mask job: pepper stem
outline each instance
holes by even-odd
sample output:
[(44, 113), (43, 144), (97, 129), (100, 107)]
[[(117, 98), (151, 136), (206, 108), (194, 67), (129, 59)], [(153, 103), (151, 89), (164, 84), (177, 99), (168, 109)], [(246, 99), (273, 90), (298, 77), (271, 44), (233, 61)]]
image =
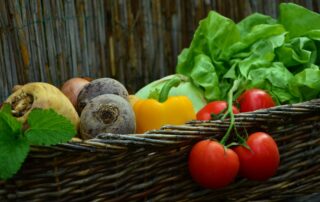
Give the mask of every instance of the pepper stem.
[(181, 82), (181, 78), (177, 77), (175, 77), (173, 78), (166, 83), (162, 88), (160, 92), (159, 98), (158, 101), (161, 102), (165, 102), (167, 99), (170, 91), (172, 87), (177, 87)]
[(233, 86), (232, 87), (228, 93), (228, 105), (227, 112), (222, 119), (223, 119), (228, 115), (230, 115), (230, 124), (226, 133), (223, 137), (221, 141), (219, 142), (223, 145), (225, 145), (230, 135), (231, 131), (233, 128), (235, 123), (235, 119), (234, 114), (232, 110), (233, 103), (233, 93), (237, 90), (238, 86), (239, 88), (240, 80), (238, 79), (233, 82)]

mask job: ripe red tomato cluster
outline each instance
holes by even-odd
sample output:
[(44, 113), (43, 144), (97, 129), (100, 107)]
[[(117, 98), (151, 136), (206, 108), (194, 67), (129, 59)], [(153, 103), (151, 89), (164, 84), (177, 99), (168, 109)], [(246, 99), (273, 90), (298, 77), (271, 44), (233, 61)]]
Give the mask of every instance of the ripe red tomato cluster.
[(255, 132), (249, 136), (246, 142), (250, 149), (250, 150), (242, 146), (238, 146), (232, 149), (238, 155), (240, 163), (240, 175), (248, 179), (253, 180), (261, 181), (266, 180), (273, 176), (275, 174), (280, 162), (280, 157), (277, 145), (272, 137), (266, 133), (262, 132)]
[(219, 143), (215, 141), (209, 140), (203, 140), (194, 145), (190, 153), (189, 158), (189, 170), (192, 177), (196, 182), (206, 188), (212, 188), (210, 189), (220, 188), (226, 186), (232, 182), (236, 176), (238, 172), (240, 164), (239, 159), (237, 155), (233, 150), (225, 148)]
[[(275, 106), (275, 103), (272, 98), (266, 91), (259, 89), (251, 89), (247, 90), (243, 93), (237, 98), (237, 101), (239, 105), (239, 110), (236, 106), (232, 106), (232, 110), (234, 114), (236, 114), (240, 112), (245, 112), (256, 111), (254, 110), (269, 108)], [(228, 106), (226, 101), (213, 101), (204, 106), (201, 110), (198, 111), (196, 115), (198, 121), (199, 120), (208, 120), (212, 119), (212, 115), (217, 115), (224, 112)]]
[[(227, 106), (227, 102), (225, 101), (213, 101), (204, 106), (202, 109), (197, 112), (196, 116), (197, 120), (208, 120), (212, 119), (212, 115), (218, 115), (224, 111), (226, 110)], [(234, 106), (232, 106), (232, 110), (234, 114), (235, 114), (239, 113), (239, 109)]]
[(234, 148), (230, 149), (215, 141), (211, 140), (203, 140), (194, 145), (189, 156), (189, 171), (195, 182), (206, 188), (213, 189), (222, 188), (234, 181), (238, 174), (243, 177), (252, 180), (260, 181), (267, 180), (275, 174), (279, 165), (280, 157), (277, 145), (273, 138), (265, 132), (257, 132), (250, 135), (247, 141), (247, 144), (250, 148), (250, 150), (242, 146), (237, 146)]
[[(277, 145), (273, 138), (265, 132), (255, 132), (250, 135), (246, 141), (246, 143), (249, 148), (242, 146), (237, 146), (231, 149), (214, 140), (203, 140), (194, 145), (189, 156), (189, 171), (192, 177), (197, 183), (206, 188), (215, 189), (224, 187), (233, 182), (238, 175), (251, 180), (261, 181), (266, 180), (275, 175), (280, 161), (280, 157)], [(235, 115), (240, 112), (245, 112), (258, 110), (275, 106), (275, 103), (270, 95), (266, 92), (260, 89), (251, 89), (244, 92), (237, 100), (240, 110), (236, 107), (232, 105), (232, 111)], [(212, 114), (217, 115), (225, 112), (228, 105), (226, 101), (213, 101), (200, 110), (197, 114), (197, 120), (208, 120), (212, 119)]]
[(254, 110), (269, 108), (275, 106), (275, 103), (271, 96), (265, 91), (260, 89), (250, 89), (248, 90), (247, 90), (238, 97), (237, 102), (239, 103), (241, 112), (245, 112), (256, 111)]

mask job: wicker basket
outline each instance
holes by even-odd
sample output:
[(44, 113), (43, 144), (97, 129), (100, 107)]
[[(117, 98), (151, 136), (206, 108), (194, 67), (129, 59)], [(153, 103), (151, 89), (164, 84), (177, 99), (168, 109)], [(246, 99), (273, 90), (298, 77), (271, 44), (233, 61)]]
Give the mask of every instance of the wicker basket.
[(159, 130), (143, 134), (122, 135), (110, 134), (101, 134), (98, 138), (89, 140), (84, 142), (75, 140), (70, 143), (48, 148), (44, 147), (33, 147), (23, 167), (13, 179), (6, 181), (0, 181), (0, 201), (140, 201), (239, 201), (266, 200), (279, 201), (320, 191), (320, 99), (292, 105), (285, 105), (249, 113), (236, 114), (236, 128), (246, 128), (248, 132), (260, 130), (270, 133), (275, 139), (280, 149), (281, 163), (277, 175), (265, 182), (254, 182), (239, 178), (231, 185), (221, 190), (210, 190), (202, 188), (193, 182), (188, 173), (187, 164), (188, 154), (192, 145), (197, 141), (209, 137), (219, 138), (225, 133), (228, 126), (228, 121), (193, 121), (182, 126), (166, 126)]
[[(193, 182), (188, 172), (187, 161), (189, 152), (193, 144), (202, 139), (213, 137), (218, 139), (225, 133), (228, 126), (228, 120), (202, 122), (194, 121), (182, 126), (166, 126), (159, 130), (143, 134), (118, 135), (114, 134), (101, 134), (98, 138), (86, 141), (74, 140), (67, 144), (63, 144), (53, 147), (33, 147), (23, 167), (15, 177), (7, 181), (0, 181), (0, 201), (163, 201), (220, 201), (287, 200), (293, 197), (320, 192), (320, 110), (320, 99), (304, 103), (277, 107), (252, 113), (244, 113), (236, 115), (236, 125), (238, 129), (245, 128), (248, 132), (258, 130), (266, 131), (274, 136), (280, 149), (281, 163), (276, 176), (266, 182), (254, 182), (239, 178), (232, 185), (220, 190), (212, 190), (204, 189)], [(76, 76), (89, 76), (93, 78), (108, 76), (116, 78), (133, 92), (151, 81), (174, 72), (177, 57), (181, 50), (189, 44), (200, 19), (206, 16), (209, 10), (214, 10), (237, 21), (251, 13), (258, 12), (276, 16), (279, 0), (269, 0), (267, 4), (263, 1), (241, 0), (212, 1), (200, 0), (173, 1), (169, 0), (157, 1), (144, 0), (116, 1), (103, 0), (69, 1), (60, 0), (48, 1), (33, 1), (5, 0), (0, 6), (0, 102), (6, 98), (15, 84), (22, 84), (32, 81), (46, 81), (59, 86), (68, 78)], [(319, 1), (293, 0), (313, 10), (319, 11)]]

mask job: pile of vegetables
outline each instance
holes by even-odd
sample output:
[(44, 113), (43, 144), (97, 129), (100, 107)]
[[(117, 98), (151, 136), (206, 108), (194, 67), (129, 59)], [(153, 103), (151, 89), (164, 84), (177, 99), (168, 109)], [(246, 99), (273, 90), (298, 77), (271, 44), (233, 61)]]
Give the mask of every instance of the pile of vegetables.
[(190, 46), (182, 51), (178, 58), (177, 72), (191, 78), (193, 84), (203, 90), (205, 98), (209, 101), (218, 100), (226, 100), (228, 92), (231, 88), (235, 80), (239, 80), (239, 86), (234, 93), (235, 98), (239, 96), (245, 89), (257, 88), (264, 89), (273, 97), (277, 104), (294, 103), (313, 99), (319, 97), (320, 87), (319, 53), (320, 43), (320, 15), (295, 4), (289, 3), (282, 3), (280, 7), (278, 19), (257, 13), (248, 16), (237, 24), (231, 20), (213, 11), (210, 12), (207, 17), (200, 22)]
[[(250, 180), (267, 180), (275, 174), (280, 162), (280, 157), (277, 145), (272, 136), (262, 131), (257, 131), (251, 134), (238, 134), (234, 127), (234, 114), (267, 108), (282, 104), (302, 102), (320, 97), (320, 72), (319, 68), (320, 56), (320, 15), (295, 4), (284, 3), (280, 5), (279, 19), (256, 13), (249, 16), (236, 24), (231, 20), (213, 11), (209, 12), (208, 16), (200, 22), (190, 46), (182, 51), (178, 58), (176, 73), (153, 82), (142, 88), (134, 95), (130, 95), (124, 85), (115, 79), (107, 78), (92, 79), (84, 78), (73, 78), (65, 82), (61, 89), (47, 83), (39, 82), (18, 86), (1, 107), (0, 112), (0, 178), (7, 179), (17, 172), (29, 152), (30, 145), (51, 145), (66, 142), (76, 135), (85, 140), (93, 138), (102, 133), (132, 134), (156, 130), (167, 124), (180, 125), (192, 120), (230, 119), (230, 126), (221, 141), (211, 139), (203, 140), (194, 145), (189, 154), (189, 170), (193, 179), (204, 187), (213, 189), (227, 186), (239, 175)], [(230, 142), (229, 135), (235, 130), (236, 142)]]
[[(209, 12), (208, 16), (200, 22), (189, 47), (183, 50), (179, 56), (175, 75), (171, 75), (149, 84), (135, 94), (142, 99), (158, 97), (153, 95), (177, 77), (183, 78), (183, 85), (179, 85), (170, 92), (169, 96), (181, 95), (186, 96), (192, 101), (196, 115), (196, 119), (200, 120), (221, 119), (230, 118), (230, 125), (224, 137), (220, 140), (204, 140), (197, 143), (192, 149), (189, 156), (189, 170), (192, 177), (195, 181), (204, 187), (213, 189), (227, 186), (239, 175), (250, 180), (267, 180), (275, 174), (280, 162), (280, 157), (277, 145), (272, 136), (262, 131), (257, 131), (251, 134), (238, 134), (234, 126), (234, 114), (253, 111), (283, 104), (296, 103), (318, 98), (320, 93), (320, 72), (319, 68), (320, 58), (320, 15), (295, 4), (289, 3), (281, 3), (279, 11), (279, 18), (275, 19), (269, 16), (257, 13), (252, 14), (236, 24), (231, 20), (213, 11)], [(237, 141), (230, 141), (229, 137), (233, 131)]]
[(51, 84), (43, 82), (33, 82), (22, 85), (16, 85), (13, 90), (12, 94), (4, 101), (0, 108), (0, 179), (7, 179), (13, 176), (17, 172), (28, 155), (31, 145), (43, 145), (48, 146), (66, 142), (70, 140), (77, 135), (84, 140), (92, 138), (101, 133), (107, 133), (128, 134), (135, 133), (135, 129), (136, 125), (134, 112), (129, 100), (129, 95), (126, 89), (119, 81), (109, 78), (92, 79), (75, 77), (68, 80), (64, 83), (60, 89)]
[(9, 96), (0, 109), (0, 179), (7, 179), (11, 177), (17, 172), (28, 155), (31, 145), (43, 145), (48, 146), (66, 142), (76, 135), (79, 124), (79, 117), (74, 107), (69, 99), (56, 87), (48, 83), (40, 82), (32, 82), (16, 88), (13, 93)]
[[(234, 114), (272, 107), (276, 105), (306, 101), (319, 98), (320, 86), (319, 54), (320, 46), (320, 15), (295, 4), (283, 2), (280, 6), (279, 19), (274, 19), (269, 16), (256, 13), (249, 16), (237, 24), (213, 11), (208, 16), (200, 22), (190, 46), (182, 51), (178, 58), (177, 73), (187, 76), (195, 86), (204, 91), (204, 96), (209, 103), (197, 112), (197, 119), (202, 120), (230, 117), (230, 125), (222, 140), (203, 140), (194, 145), (189, 156), (189, 170), (194, 181), (207, 188), (213, 189), (225, 187), (233, 181), (239, 175), (250, 180), (267, 180), (275, 174), (280, 162), (278, 147), (272, 136), (262, 131), (257, 131), (249, 135), (245, 134), (238, 134), (234, 127)], [(233, 130), (237, 141), (228, 143), (229, 136)]]

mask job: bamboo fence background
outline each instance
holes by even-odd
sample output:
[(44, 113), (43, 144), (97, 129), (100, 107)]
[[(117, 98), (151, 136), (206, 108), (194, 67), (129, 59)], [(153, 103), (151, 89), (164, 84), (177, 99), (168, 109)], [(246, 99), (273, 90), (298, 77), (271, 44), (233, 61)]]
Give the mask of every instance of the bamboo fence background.
[(22, 84), (32, 81), (47, 81), (59, 87), (65, 80), (75, 76), (85, 76), (95, 78), (108, 76), (120, 80), (127, 88), (131, 94), (144, 85), (163, 76), (174, 73), (178, 55), (183, 48), (188, 46), (200, 19), (205, 18), (209, 10), (215, 10), (223, 15), (232, 19), (237, 22), (253, 12), (259, 12), (276, 17), (278, 12), (278, 4), (282, 2), (293, 2), (304, 6), (311, 10), (320, 11), (320, 0), (299, 0), (291, 1), (269, 0), (116, 0), (2, 0), (0, 6), (0, 103), (10, 94), (12, 87), (16, 84)]

